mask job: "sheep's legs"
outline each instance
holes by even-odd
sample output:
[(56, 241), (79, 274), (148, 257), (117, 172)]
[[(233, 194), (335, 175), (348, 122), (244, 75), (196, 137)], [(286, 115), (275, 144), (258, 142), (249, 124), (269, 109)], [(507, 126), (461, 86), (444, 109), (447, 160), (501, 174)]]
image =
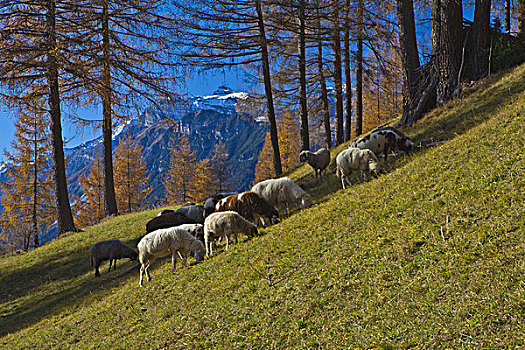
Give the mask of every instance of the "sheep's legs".
[(100, 265), (98, 262), (95, 266), (95, 277), (100, 277), (99, 267)]
[(226, 238), (226, 246), (225, 250), (227, 251), (228, 250), (229, 242), (229, 238), (227, 234), (225, 238)]
[[(172, 254), (173, 271), (175, 274), (176, 269), (176, 265), (177, 257), (174, 251)], [(177, 252), (178, 254), (178, 251)]]

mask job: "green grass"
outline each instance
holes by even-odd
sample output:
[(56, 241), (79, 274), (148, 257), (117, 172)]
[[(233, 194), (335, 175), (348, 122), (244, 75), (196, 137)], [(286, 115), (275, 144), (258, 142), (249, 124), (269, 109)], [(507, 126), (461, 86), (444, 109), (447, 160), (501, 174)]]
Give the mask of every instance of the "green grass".
[[(504, 76), (497, 77), (463, 99), (435, 111), (414, 127), (404, 131), (418, 142), (434, 139), (448, 140), (444, 144), (395, 161), (390, 172), (369, 183), (356, 185), (343, 191), (332, 173), (316, 186), (312, 171), (306, 166), (297, 169), (290, 177), (306, 184), (319, 203), (310, 209), (299, 212), (266, 230), (262, 236), (232, 246), (228, 252), (219, 250), (212, 260), (172, 273), (169, 259), (156, 262), (151, 269), (152, 281), (139, 288), (137, 273), (107, 283), (95, 278), (89, 264), (89, 247), (98, 240), (118, 238), (132, 245), (144, 232), (145, 222), (157, 212), (152, 211), (112, 218), (81, 233), (73, 234), (21, 256), (0, 257), (0, 349), (133, 348), (257, 349), (436, 348), (467, 349), (524, 348), (525, 342), (525, 65)], [(121, 261), (117, 271), (108, 275), (105, 264), (101, 270), (102, 278), (120, 273), (135, 264)]]

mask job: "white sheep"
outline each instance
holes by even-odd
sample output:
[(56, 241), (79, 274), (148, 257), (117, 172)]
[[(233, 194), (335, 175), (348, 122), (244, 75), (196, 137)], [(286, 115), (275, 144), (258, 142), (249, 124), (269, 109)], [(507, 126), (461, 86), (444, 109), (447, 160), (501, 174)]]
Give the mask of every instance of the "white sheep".
[(224, 211), (210, 214), (205, 220), (204, 227), (204, 236), (206, 251), (206, 256), (213, 256), (213, 240), (224, 237), (226, 240), (226, 250), (228, 250), (229, 241), (232, 234), (237, 245), (237, 235), (240, 233), (244, 233), (252, 238), (258, 234), (257, 227), (252, 223), (244, 218), (238, 213), (234, 211)]
[(205, 251), (202, 242), (194, 237), (203, 229), (203, 225), (197, 224), (186, 224), (184, 225), (157, 230), (149, 233), (142, 238), (137, 245), (139, 253), (139, 260), (141, 264), (140, 273), (140, 286), (142, 286), (143, 278), (143, 274), (145, 273), (148, 281), (152, 280), (147, 269), (157, 258), (165, 256), (172, 252), (173, 272), (175, 272), (177, 255), (182, 259), (183, 267), (185, 267), (188, 253), (190, 251), (194, 252), (195, 259), (198, 263), (203, 260)]
[(325, 148), (322, 148), (315, 152), (305, 151), (300, 152), (300, 162), (306, 162), (313, 168), (315, 173), (315, 177), (321, 176), (321, 172), (324, 171), (326, 175), (326, 169), (330, 163), (331, 157), (330, 159), (330, 154), (329, 150)]
[(363, 149), (371, 149), (378, 157), (382, 152), (384, 155), (384, 165), (387, 166), (387, 158), (389, 153), (395, 151), (402, 151), (408, 154), (417, 149), (412, 141), (398, 129), (391, 127), (386, 127), (375, 130), (368, 135), (360, 138), (350, 143), (350, 147), (353, 147)]
[(365, 183), (366, 177), (370, 178), (370, 173), (378, 171), (380, 167), (378, 159), (372, 151), (368, 149), (348, 148), (337, 155), (336, 160), (336, 174), (341, 180), (343, 189), (345, 189), (345, 183), (348, 183), (351, 187), (350, 177), (354, 171), (360, 171)]
[(286, 176), (281, 178), (265, 180), (254, 185), (251, 190), (256, 193), (270, 204), (276, 207), (280, 213), (283, 209), (287, 216), (288, 214), (288, 207), (300, 205), (303, 210), (311, 205), (311, 196), (292, 180)]

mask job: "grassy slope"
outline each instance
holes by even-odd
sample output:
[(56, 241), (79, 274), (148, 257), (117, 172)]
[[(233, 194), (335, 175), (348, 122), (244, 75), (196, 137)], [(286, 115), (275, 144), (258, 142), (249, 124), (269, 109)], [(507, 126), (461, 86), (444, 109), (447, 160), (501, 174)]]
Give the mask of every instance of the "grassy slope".
[[(517, 348), (525, 346), (525, 70), (524, 66), (467, 98), (437, 111), (415, 127), (406, 131), (418, 142), (435, 138), (451, 140), (442, 145), (398, 161), (390, 173), (366, 184), (328, 194), (339, 187), (333, 174), (311, 192), (327, 200), (272, 227), (262, 236), (236, 246), (201, 264), (171, 273), (169, 259), (155, 263), (152, 269), (152, 282), (139, 289), (137, 274), (110, 283), (95, 280), (89, 266), (88, 249), (95, 241), (118, 237), (131, 244), (143, 233), (144, 224), (154, 211), (119, 217), (52, 243), (22, 256), (0, 257), (0, 335), (0, 347), (15, 348), (316, 348)], [(304, 166), (290, 176), (305, 181), (311, 181), (311, 171)], [(133, 263), (120, 263), (119, 273)], [(268, 265), (272, 284), (268, 287)]]

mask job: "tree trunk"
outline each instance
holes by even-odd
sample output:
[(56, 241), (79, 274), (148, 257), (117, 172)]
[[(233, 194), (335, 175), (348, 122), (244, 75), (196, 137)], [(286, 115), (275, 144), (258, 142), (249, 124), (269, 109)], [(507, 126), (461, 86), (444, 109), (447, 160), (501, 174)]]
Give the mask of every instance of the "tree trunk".
[(436, 91), (436, 101), (438, 106), (453, 98), (459, 88), (458, 81), (458, 76), (461, 64), (463, 40), (462, 39), (462, 6), (461, 1), (455, 0), (434, 0), (438, 5), (435, 12), (437, 16), (432, 18), (433, 23), (433, 27), (439, 25), (439, 36), (436, 38), (437, 42), (435, 57), (437, 65), (437, 71), (438, 81)]
[(397, 0), (397, 12), (399, 27), (399, 31), (400, 51), (404, 74), (404, 82), (405, 87), (403, 95), (403, 121), (408, 121), (412, 113), (418, 102), (417, 97), (421, 78), (420, 73), (420, 64), (416, 36), (414, 15), (413, 0)]
[(38, 226), (38, 214), (37, 210), (38, 200), (38, 149), (39, 151), (38, 142), (38, 137), (37, 133), (38, 127), (37, 123), (36, 116), (34, 116), (34, 128), (33, 151), (33, 194), (32, 217), (34, 245), (35, 248), (39, 247)]
[(332, 148), (331, 128), (330, 121), (330, 114), (328, 96), (325, 75), (324, 77), (323, 54), (323, 46), (319, 14), (319, 10), (317, 10), (317, 14), (318, 18), (317, 25), (318, 34), (317, 38), (318, 60), (318, 65), (319, 77), (321, 89), (321, 95), (323, 106), (323, 117), (325, 133), (325, 137), (326, 145), (328, 149)]
[(310, 150), (308, 116), (307, 105), (306, 76), (306, 64), (305, 41), (305, 6), (306, 8), (305, 0), (300, 0), (299, 5), (300, 36), (299, 37), (299, 63), (300, 85), (299, 90), (300, 94), (300, 108), (301, 128), (300, 130), (302, 146), (301, 144), (301, 150)]
[(276, 119), (275, 115), (271, 83), (269, 61), (267, 43), (264, 21), (261, 3), (261, 0), (256, 0), (256, 10), (258, 18), (259, 35), (260, 41), (262, 60), (263, 75), (265, 88), (265, 92), (267, 103), (267, 110), (270, 129), (270, 135), (273, 152), (273, 159), (275, 171), (277, 176), (282, 175), (282, 168), (279, 150)]
[(510, 24), (511, 20), (510, 16), (511, 12), (511, 5), (510, 0), (505, 0), (504, 15), (504, 30), (506, 34), (510, 34)]
[(518, 34), (519, 36), (523, 36), (525, 32), (525, 0), (517, 0), (518, 23)]
[(352, 84), (351, 80), (350, 51), (350, 15), (351, 9), (350, 0), (346, 0), (345, 5), (344, 37), (344, 56), (345, 78), (346, 100), (345, 111), (346, 109), (345, 130), (345, 141), (349, 141), (351, 138), (351, 128), (352, 106)]
[(102, 26), (103, 69), (102, 76), (102, 82), (101, 95), (103, 110), (103, 159), (104, 181), (104, 194), (105, 216), (118, 215), (114, 185), (112, 147), (112, 113), (111, 90), (110, 52), (109, 25), (109, 16), (108, 1), (103, 1)]
[(358, 136), (362, 134), (363, 118), (363, 35), (364, 30), (363, 17), (364, 5), (363, 0), (357, 0), (357, 39), (356, 62), (356, 117), (355, 136)]
[(47, 60), (47, 76), (49, 93), (48, 100), (51, 124), (53, 155), (53, 168), (55, 188), (55, 192), (57, 216), (57, 237), (66, 232), (71, 231), (77, 231), (73, 219), (69, 200), (65, 168), (65, 163), (62, 134), (60, 102), (58, 76), (58, 64), (56, 54), (57, 47), (56, 36), (56, 8), (54, 0), (47, 0), (47, 14), (46, 12), (48, 49)]
[(335, 108), (336, 130), (336, 146), (344, 142), (343, 125), (343, 110), (342, 87), (342, 75), (341, 66), (342, 68), (341, 55), (340, 28), (339, 23), (339, 5), (337, 0), (333, 0), (333, 33), (332, 31), (333, 38), (334, 62), (334, 77), (335, 99)]
[(471, 42), (470, 59), (470, 76), (471, 80), (478, 80), (488, 71), (488, 36), (490, 21), (491, 0), (476, 0), (475, 5), (474, 20), (472, 28), (472, 38), (467, 42)]

